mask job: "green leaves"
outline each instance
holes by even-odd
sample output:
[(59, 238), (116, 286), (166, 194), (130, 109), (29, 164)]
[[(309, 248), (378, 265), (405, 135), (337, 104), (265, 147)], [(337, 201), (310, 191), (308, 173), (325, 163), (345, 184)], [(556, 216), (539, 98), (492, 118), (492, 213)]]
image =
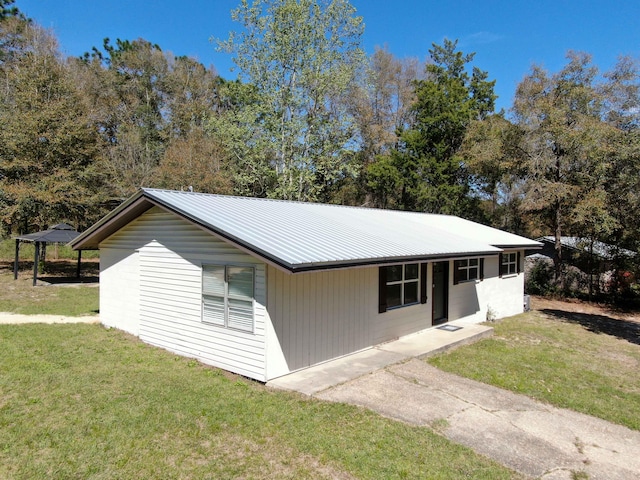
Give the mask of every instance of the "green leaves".
[[(349, 88), (364, 57), (359, 45), (363, 28), (362, 19), (355, 16), (355, 10), (346, 0), (277, 0), (270, 2), (257, 0), (250, 4), (244, 0), (231, 16), (242, 25), (242, 30), (233, 34), (225, 41), (218, 42), (220, 48), (233, 53), (242, 77), (257, 89), (256, 104), (246, 107), (251, 110), (259, 109), (260, 113), (251, 124), (251, 138), (262, 138), (255, 145), (265, 149), (257, 157), (269, 157), (269, 164), (276, 177), (275, 187), (269, 194), (278, 198), (302, 200), (328, 200), (337, 181), (348, 174), (348, 155), (343, 155), (353, 140), (353, 120), (346, 107), (346, 99)], [(241, 151), (244, 146), (237, 144), (230, 147), (235, 151)]]
[[(21, 46), (0, 67), (5, 80), (0, 96), (0, 188), (3, 192), (2, 220), (6, 226), (27, 230), (33, 224), (41, 228), (65, 220), (77, 225), (86, 223), (86, 213), (90, 210), (99, 181), (95, 172), (91, 167), (98, 154), (99, 140), (96, 131), (92, 128), (79, 91), (66, 64), (61, 61), (55, 39), (36, 25), (24, 21), (12, 19), (0, 23), (0, 35), (19, 33)], [(17, 30), (17, 22), (23, 22)]]
[[(378, 188), (382, 181), (385, 185), (385, 203), (402, 209), (461, 215), (473, 218), (479, 217), (476, 202), (470, 193), (470, 178), (463, 158), (459, 155), (467, 130), (473, 119), (484, 118), (493, 108), (495, 97), (493, 90), (494, 83), (486, 80), (487, 74), (475, 68), (470, 76), (466, 65), (473, 60), (473, 54), (466, 55), (456, 50), (457, 42), (445, 40), (444, 45), (434, 45), (430, 52), (433, 63), (426, 66), (426, 78), (415, 82), (415, 101), (412, 106), (413, 118), (408, 127), (400, 131), (399, 144), (386, 159), (383, 168), (370, 168), (368, 172), (374, 176), (370, 183)], [(390, 182), (394, 178), (396, 182), (394, 199), (389, 203)], [(386, 172), (384, 179), (375, 177), (381, 172)], [(391, 167), (397, 171), (396, 175), (388, 174)]]

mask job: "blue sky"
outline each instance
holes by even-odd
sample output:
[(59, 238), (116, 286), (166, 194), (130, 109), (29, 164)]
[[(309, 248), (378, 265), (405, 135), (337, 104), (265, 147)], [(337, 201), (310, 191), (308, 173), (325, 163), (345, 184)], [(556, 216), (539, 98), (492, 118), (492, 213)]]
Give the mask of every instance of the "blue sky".
[[(350, 0), (366, 23), (362, 46), (371, 54), (376, 46), (387, 45), (390, 52), (399, 57), (417, 57), (424, 61), (433, 42), (441, 43), (444, 38), (459, 39), (459, 48), (465, 53), (476, 52), (474, 65), (489, 72), (489, 78), (497, 80), (498, 107), (507, 109), (511, 106), (516, 86), (534, 64), (539, 64), (553, 72), (564, 66), (566, 52), (571, 49), (589, 52), (601, 70), (610, 69), (620, 54), (640, 57), (640, 2), (636, 0), (621, 1), (569, 0), (467, 0), (461, 1), (431, 0)], [(104, 37), (127, 39), (143, 38), (174, 54), (194, 56), (205, 65), (213, 65), (220, 75), (228, 79), (237, 77), (237, 72), (229, 72), (233, 64), (230, 55), (216, 52), (210, 37), (226, 38), (238, 25), (231, 21), (229, 12), (240, 0), (16, 0), (16, 6), (43, 26), (54, 30), (63, 52), (68, 55), (79, 55), (95, 46), (101, 46)]]

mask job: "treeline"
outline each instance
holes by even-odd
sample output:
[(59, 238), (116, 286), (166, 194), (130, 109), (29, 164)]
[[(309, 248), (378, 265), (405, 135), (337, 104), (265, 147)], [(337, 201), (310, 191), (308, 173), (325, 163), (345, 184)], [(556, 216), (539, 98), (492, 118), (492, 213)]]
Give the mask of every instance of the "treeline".
[(600, 73), (587, 54), (570, 52), (564, 69), (553, 73), (535, 65), (523, 78), (509, 112), (495, 112), (494, 80), (474, 64), (474, 54), (458, 51), (457, 42), (447, 40), (426, 52), (428, 62), (398, 58), (384, 48), (367, 57), (360, 46), (364, 23), (347, 0), (280, 0), (243, 2), (231, 15), (239, 24), (238, 32), (216, 44), (234, 56), (240, 79), (227, 81), (194, 59), (176, 56), (143, 39), (107, 41), (77, 59), (62, 56), (54, 34), (22, 16), (10, 0), (0, 0), (0, 211), (4, 233), (33, 231), (64, 220), (84, 229), (140, 187), (153, 187), (355, 205), (454, 214), (524, 235), (575, 235), (639, 251), (640, 155), (640, 76), (636, 59), (620, 58), (613, 71)]

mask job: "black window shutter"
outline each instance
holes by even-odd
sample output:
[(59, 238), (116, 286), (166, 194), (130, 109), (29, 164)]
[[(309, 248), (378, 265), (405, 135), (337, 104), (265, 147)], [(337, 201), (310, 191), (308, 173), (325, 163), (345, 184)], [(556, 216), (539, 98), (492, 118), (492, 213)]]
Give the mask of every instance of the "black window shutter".
[(421, 263), (420, 281), (421, 289), (420, 296), (420, 300), (421, 304), (427, 304), (427, 263)]
[(480, 258), (479, 261), (479, 276), (480, 280), (484, 280), (484, 258)]
[(387, 311), (386, 286), (386, 281), (387, 275), (386, 267), (379, 267), (379, 313), (383, 313)]
[(517, 265), (516, 270), (518, 274), (521, 273), (521, 269), (520, 265), (521, 261), (521, 253), (519, 250), (517, 253)]
[(499, 275), (501, 278), (504, 274), (503, 259), (503, 255), (501, 252), (499, 255)]
[(453, 263), (454, 273), (454, 282), (453, 280), (454, 285), (457, 285), (459, 282), (459, 262), (461, 261), (455, 261), (455, 259)]

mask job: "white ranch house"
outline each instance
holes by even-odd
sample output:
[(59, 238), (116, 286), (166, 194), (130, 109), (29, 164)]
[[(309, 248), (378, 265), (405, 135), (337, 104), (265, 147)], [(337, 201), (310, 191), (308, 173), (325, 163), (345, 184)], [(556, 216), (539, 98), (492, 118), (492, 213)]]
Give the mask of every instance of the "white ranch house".
[(262, 382), (452, 320), (475, 323), (486, 320), (488, 309), (498, 318), (523, 312), (523, 250), (540, 247), (538, 242), (452, 216), (149, 189), (143, 189), (70, 243), (76, 249), (100, 248), (100, 316), (103, 324), (130, 332), (146, 342)]

